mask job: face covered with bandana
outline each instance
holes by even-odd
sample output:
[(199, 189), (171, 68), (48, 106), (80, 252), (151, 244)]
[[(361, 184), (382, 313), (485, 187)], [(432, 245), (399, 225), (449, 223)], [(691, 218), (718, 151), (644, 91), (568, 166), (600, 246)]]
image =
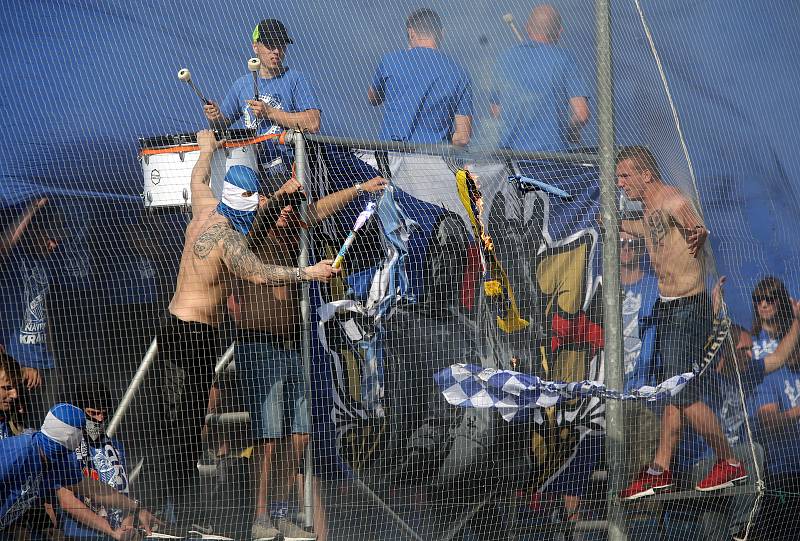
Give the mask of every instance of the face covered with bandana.
[(85, 431), (87, 436), (92, 442), (96, 442), (105, 436), (106, 422), (106, 413), (103, 409), (85, 408), (84, 410), (86, 417)]
[(75, 451), (80, 443), (85, 425), (85, 413), (74, 405), (61, 403), (54, 406), (48, 413), (37, 436), (41, 436), (40, 444), (47, 457), (51, 458), (63, 453)]
[(259, 202), (258, 190), (259, 182), (257, 173), (251, 168), (240, 165), (234, 165), (228, 171), (224, 179), (223, 190), (221, 200), (217, 207), (217, 212), (226, 217), (234, 228), (244, 235), (248, 234), (254, 222)]

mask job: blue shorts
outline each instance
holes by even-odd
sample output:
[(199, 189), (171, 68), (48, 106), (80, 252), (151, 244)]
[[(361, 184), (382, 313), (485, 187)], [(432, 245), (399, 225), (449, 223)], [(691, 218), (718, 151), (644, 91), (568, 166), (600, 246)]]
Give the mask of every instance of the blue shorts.
[(305, 381), (300, 356), (294, 348), (288, 347), (277, 337), (269, 333), (246, 330), (239, 330), (235, 352), (236, 372), (250, 415), (254, 439), (281, 439), (292, 434), (309, 434), (309, 421), (305, 390)]

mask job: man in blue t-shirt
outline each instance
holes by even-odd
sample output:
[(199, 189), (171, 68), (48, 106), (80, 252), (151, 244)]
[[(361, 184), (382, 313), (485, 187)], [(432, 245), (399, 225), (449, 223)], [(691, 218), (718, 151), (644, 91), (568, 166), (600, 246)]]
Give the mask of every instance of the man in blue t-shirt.
[[(624, 232), (620, 232), (620, 282), (623, 291), (622, 314), (624, 345), (624, 391), (628, 393), (645, 385), (652, 385), (651, 370), (652, 346), (643, 345), (639, 322), (642, 318), (651, 317), (658, 294), (657, 279), (643, 263), (645, 252), (644, 240)], [(625, 433), (625, 440), (628, 471), (626, 475), (630, 477), (649, 461), (655, 452), (657, 446), (660, 427), (659, 417), (651, 404), (641, 401), (632, 401), (625, 404), (625, 416), (628, 423)]]
[[(82, 409), (86, 417), (84, 436), (76, 452), (76, 457), (81, 466), (83, 476), (90, 479), (98, 480), (124, 495), (129, 496), (129, 483), (127, 474), (124, 447), (120, 441), (106, 434), (106, 420), (112, 409), (111, 395), (103, 382), (91, 379), (77, 385), (73, 393), (72, 403)], [(63, 487), (57, 491), (59, 524), (64, 533), (66, 539), (94, 539), (99, 540), (124, 538), (124, 533), (133, 527), (133, 516), (117, 508), (104, 506), (88, 497), (81, 498), (67, 488)]]
[(73, 405), (61, 403), (52, 407), (46, 416), (39, 432), (17, 436), (0, 440), (0, 538), (29, 538), (31, 532), (25, 522), (25, 514), (41, 505), (43, 500), (51, 500), (58, 489), (64, 487), (109, 506), (135, 513), (142, 526), (149, 535), (151, 524), (157, 522), (152, 515), (137, 502), (115, 491), (110, 487), (92, 479), (84, 478), (74, 452), (80, 443), (85, 422), (85, 414)]
[(31, 202), (25, 211), (8, 225), (0, 242), (0, 267), (5, 271), (5, 278), (1, 280), (3, 302), (0, 339), (7, 353), (22, 366), (22, 382), (25, 388), (23, 424), (30, 429), (40, 425), (50, 406), (55, 403), (58, 392), (56, 366), (52, 350), (48, 344), (50, 337), (48, 305), (52, 271), (51, 256), (58, 246), (63, 227), (59, 214), (51, 209), (46, 198), (41, 198)]
[[(252, 35), (253, 51), (261, 62), (258, 80), (258, 99), (255, 99), (252, 75), (248, 74), (236, 80), (221, 104), (212, 103), (204, 107), (204, 113), (213, 128), (226, 129), (241, 119), (245, 128), (255, 130), (259, 135), (276, 134), (288, 129), (311, 133), (319, 133), (321, 120), (321, 107), (310, 82), (303, 73), (283, 65), (288, 45), (293, 43), (284, 25), (277, 19), (265, 19), (256, 26)], [(269, 140), (263, 146), (264, 153), (259, 159), (268, 172), (272, 167), (283, 169), (290, 167), (287, 153)]]
[(560, 14), (551, 5), (539, 5), (533, 9), (527, 22), (526, 30), (530, 39), (510, 49), (500, 56), (494, 75), (494, 89), (490, 113), (501, 120), (500, 147), (519, 151), (566, 151), (571, 145), (580, 143), (580, 131), (589, 120), (588, 89), (579, 72), (576, 59), (573, 53), (557, 45), (563, 30)]
[(442, 23), (437, 13), (430, 9), (425, 8), (414, 11), (406, 21), (409, 48), (384, 55), (373, 76), (368, 93), (368, 102), (374, 106), (383, 105), (384, 109), (380, 138), (386, 141), (405, 141), (433, 144), (447, 142), (460, 146), (468, 145), (471, 134), (472, 104), (472, 82), (466, 71), (438, 49), (443, 36)]

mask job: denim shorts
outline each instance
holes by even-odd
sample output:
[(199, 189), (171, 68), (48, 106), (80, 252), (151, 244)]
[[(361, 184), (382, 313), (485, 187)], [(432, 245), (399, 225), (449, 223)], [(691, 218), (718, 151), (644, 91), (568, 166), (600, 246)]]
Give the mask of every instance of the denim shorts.
[(235, 352), (236, 374), (250, 414), (252, 431), (254, 439), (280, 439), (293, 434), (309, 434), (309, 421), (305, 391), (305, 382), (302, 364), (298, 352), (270, 333), (249, 331), (239, 331)]
[[(666, 302), (659, 299), (654, 310), (657, 323), (657, 350), (660, 359), (658, 381), (663, 381), (673, 376), (692, 371), (693, 364), (700, 363), (704, 355), (706, 343), (713, 329), (712, 309), (708, 295), (703, 293)], [(669, 403), (679, 406), (687, 406), (702, 400), (702, 377), (695, 377), (677, 394), (670, 399)]]

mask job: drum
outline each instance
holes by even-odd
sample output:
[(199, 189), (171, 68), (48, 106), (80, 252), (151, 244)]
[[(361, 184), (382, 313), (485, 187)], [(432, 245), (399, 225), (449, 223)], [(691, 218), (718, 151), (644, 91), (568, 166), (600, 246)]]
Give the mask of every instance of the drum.
[[(181, 207), (188, 208), (191, 204), (191, 177), (192, 171), (199, 157), (199, 150), (194, 132), (139, 139), (140, 157), (144, 180), (144, 189), (143, 196), (145, 208), (172, 207)], [(258, 171), (257, 144), (265, 140), (265, 136), (258, 137), (254, 130), (228, 130), (225, 135), (226, 141), (224, 147), (215, 153), (212, 160), (210, 186), (215, 197), (221, 197), (223, 180), (228, 169), (235, 165), (244, 165)]]

